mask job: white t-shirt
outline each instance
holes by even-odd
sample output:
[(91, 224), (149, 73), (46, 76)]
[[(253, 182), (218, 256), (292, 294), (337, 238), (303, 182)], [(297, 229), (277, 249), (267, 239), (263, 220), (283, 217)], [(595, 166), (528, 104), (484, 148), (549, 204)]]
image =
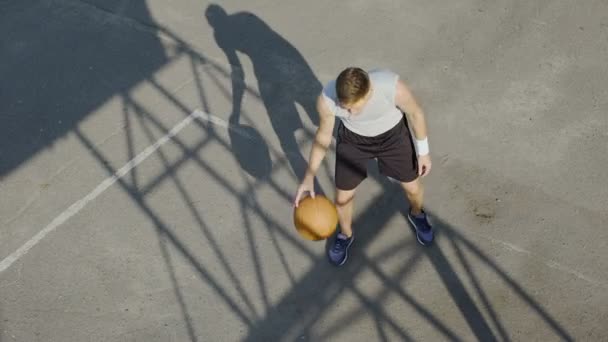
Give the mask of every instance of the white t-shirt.
[(383, 69), (376, 69), (368, 72), (372, 90), (371, 96), (360, 112), (353, 115), (339, 106), (336, 93), (336, 80), (330, 81), (324, 88), (322, 94), (330, 110), (336, 117), (340, 118), (346, 128), (355, 133), (364, 136), (376, 136), (385, 132), (394, 127), (399, 121), (403, 119), (403, 114), (395, 105), (396, 86), (399, 76), (395, 73), (389, 70)]

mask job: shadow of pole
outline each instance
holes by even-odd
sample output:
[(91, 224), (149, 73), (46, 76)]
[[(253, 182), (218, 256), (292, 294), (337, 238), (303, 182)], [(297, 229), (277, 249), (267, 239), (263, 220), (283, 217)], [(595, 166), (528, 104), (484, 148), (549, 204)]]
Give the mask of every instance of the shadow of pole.
[(452, 241), (457, 244), (461, 244), (467, 251), (471, 252), (482, 262), (492, 269), (513, 291), (516, 294), (535, 312), (540, 316), (543, 320), (553, 331), (557, 335), (562, 339), (568, 341), (573, 341), (573, 337), (538, 303), (532, 297), (523, 287), (514, 280), (495, 262), (491, 258), (485, 254), (473, 243), (449, 225), (439, 220), (435, 220), (439, 230), (445, 234)]
[(476, 292), (480, 297), (483, 304), (490, 317), (491, 318), (495, 328), (498, 332), (502, 341), (508, 341), (510, 340), (505, 329), (499, 319), (498, 315), (492, 306), (481, 285), (480, 281), (473, 271), (471, 266), (465, 257), (461, 247), (452, 239), (450, 239), (451, 245), (456, 252), (458, 259), (464, 268), (469, 278), (472, 282)]
[[(249, 307), (254, 318), (252, 320), (223, 289), (213, 277), (171, 231), (167, 225), (156, 215), (145, 200), (146, 193), (152, 189), (149, 185), (140, 190), (135, 187), (137, 178), (133, 178), (133, 184), (128, 184), (125, 179), (119, 178), (117, 183), (129, 194), (133, 200), (153, 223), (159, 235), (159, 241), (161, 245), (161, 250), (171, 274), (171, 278), (174, 284), (176, 295), (182, 311), (189, 335), (191, 340), (196, 340), (196, 334), (172, 267), (172, 263), (168, 257), (167, 248), (164, 240), (172, 244), (176, 249), (198, 272), (203, 280), (214, 289), (225, 302), (245, 324), (250, 325), (255, 317), (252, 303), (247, 299), (247, 295), (243, 288), (238, 286), (238, 279), (230, 269), (230, 265), (224, 261), (223, 266), (236, 282), (238, 290)], [(154, 140), (151, 132), (143, 122), (144, 118), (165, 134), (170, 131), (130, 97), (124, 96), (124, 103), (133, 108), (149, 139)], [(207, 165), (196, 155), (196, 151), (204, 146), (206, 142), (213, 141), (220, 142), (221, 138), (213, 134), (212, 130), (203, 127), (215, 139), (203, 139), (203, 143), (197, 144), (198, 148), (194, 150), (190, 149), (176, 137), (171, 138), (173, 142), (183, 150), (185, 160), (193, 160), (201, 166), (203, 170), (213, 173), (213, 169)], [(164, 164), (164, 172), (159, 178), (169, 177), (174, 181), (186, 203), (192, 203), (184, 187), (177, 179), (174, 173), (178, 168), (169, 164), (168, 160), (160, 150), (158, 153)], [(108, 161), (79, 130), (75, 130), (76, 135), (106, 170), (110, 174), (115, 174), (116, 170), (112, 169)], [(157, 82), (151, 81), (154, 86), (173, 103), (185, 113), (188, 109)], [(190, 211), (204, 231), (206, 225), (194, 207), (190, 206)], [(228, 180), (222, 180), (221, 174), (215, 173), (216, 179), (230, 191), (230, 186)], [(243, 202), (251, 206), (247, 199), (245, 194), (241, 195), (236, 190), (231, 189), (235, 196), (243, 198)], [(213, 248), (219, 246), (209, 234), (205, 234)], [(216, 255), (223, 261), (222, 253), (219, 249), (215, 248)], [(269, 227), (279, 227), (276, 223), (271, 222), (270, 218), (266, 217), (269, 223)], [(291, 237), (293, 242), (304, 248), (300, 242)], [(130, 130), (127, 134), (127, 141), (132, 140)], [(228, 150), (228, 146), (224, 142), (223, 146)], [(128, 142), (127, 150), (131, 148)], [(256, 211), (262, 211), (258, 206)], [(154, 183), (159, 184), (158, 178)], [(265, 285), (261, 282), (261, 288)], [(285, 235), (283, 231), (277, 230)], [(259, 269), (257, 273), (261, 273)]]
[(497, 340), (485, 319), (472, 299), (469, 293), (466, 289), (438, 244), (436, 244), (431, 248), (425, 250), (425, 254), (429, 258), (441, 280), (449, 291), (450, 296), (460, 311), (473, 333), (479, 341), (495, 341)]
[[(324, 258), (318, 258), (309, 251), (302, 242), (288, 233), (260, 208), (255, 199), (249, 199), (247, 194), (240, 193), (220, 174), (197, 156), (197, 151), (210, 141), (218, 142), (229, 152), (230, 146), (217, 136), (212, 130), (198, 122), (197, 124), (210, 135), (193, 148), (189, 148), (175, 136), (172, 140), (185, 156), (172, 166), (160, 152), (165, 171), (150, 184), (159, 184), (159, 179), (171, 177), (186, 203), (192, 203), (184, 185), (174, 176), (175, 169), (186, 160), (192, 160), (230, 193), (241, 200), (243, 210), (253, 210), (268, 225), (268, 229), (284, 238), (296, 248), (312, 259), (315, 265), (277, 304), (269, 307), (264, 318), (257, 318), (251, 302), (246, 304), (250, 312), (246, 312), (204, 265), (179, 239), (146, 202), (145, 196), (153, 188), (148, 185), (139, 190), (135, 181), (131, 184), (119, 177), (118, 183), (149, 219), (162, 241), (167, 241), (196, 270), (202, 279), (249, 330), (245, 340), (251, 341), (270, 340), (280, 340), (290, 334), (308, 334), (328, 309), (344, 291), (351, 291), (362, 304), (361, 309), (352, 315), (373, 314), (380, 338), (387, 339), (387, 332), (381, 327), (388, 326), (403, 340), (413, 339), (383, 308), (383, 300), (393, 292), (448, 340), (460, 340), (459, 336), (400, 286), (401, 281), (423, 256), (428, 257), (474, 335), (481, 340), (496, 340), (495, 335), (439, 246), (418, 250), (410, 260), (392, 277), (383, 273), (377, 265), (380, 259), (372, 260), (365, 257), (363, 252), (380, 233), (389, 220), (407, 207), (402, 191), (383, 179), (375, 178), (383, 187), (384, 193), (374, 198), (370, 205), (355, 220), (359, 242), (353, 246), (356, 256), (344, 267), (338, 270), (326, 262)], [(471, 252), (494, 271), (521, 298), (563, 339), (571, 341), (570, 335), (518, 284), (512, 279), (493, 261), (447, 223), (436, 219), (436, 228), (441, 239), (448, 239), (458, 247)], [(386, 290), (374, 299), (370, 299), (354, 286), (354, 280), (365, 270), (371, 270), (373, 274), (386, 284)], [(500, 323), (480, 285), (464, 258), (459, 258), (467, 270), (467, 275), (472, 279), (485, 307), (503, 338), (507, 335), (506, 330)], [(74, 129), (74, 133), (110, 175), (116, 172), (101, 153), (79, 129)], [(196, 333), (174, 273), (170, 273), (191, 340), (196, 340)], [(191, 204), (189, 208), (218, 257), (223, 260), (223, 253), (211, 236), (205, 232), (206, 225), (202, 217)], [(170, 131), (132, 99), (127, 99), (140, 115), (164, 133)], [(151, 84), (165, 97), (185, 113), (190, 112), (185, 106), (156, 81), (152, 79)], [(289, 194), (270, 179), (266, 184), (288, 200)], [(164, 242), (160, 250), (169, 268), (173, 267)], [(387, 257), (395, 250), (412, 244), (409, 239), (403, 246), (397, 244), (382, 254)], [(244, 289), (240, 286), (238, 291), (243, 299), (249, 298)], [(229, 274), (232, 267), (225, 260), (222, 265)], [(348, 328), (348, 323), (335, 327), (334, 332)], [(257, 260), (255, 271), (261, 273), (260, 266), (263, 260)], [(264, 284), (263, 278), (257, 278), (262, 292)], [(200, 86), (198, 91), (205, 92)], [(267, 298), (265, 304), (270, 305)]]
[[(324, 261), (308, 273), (266, 316), (262, 322), (257, 322), (245, 340), (249, 341), (266, 340), (280, 340), (290, 334), (296, 336), (305, 335), (318, 320), (322, 319), (324, 312), (344, 290), (355, 291), (351, 286), (355, 277), (366, 269), (370, 269), (387, 286), (387, 290), (395, 293), (448, 339), (453, 341), (462, 340), (454, 332), (415, 300), (400, 287), (400, 282), (413, 262), (423, 255), (429, 258), (433, 266), (468, 325), (472, 333), (480, 340), (498, 340), (494, 333), (438, 244), (428, 248), (421, 248), (409, 263), (392, 278), (383, 274), (373, 260), (365, 260), (362, 252), (382, 230), (383, 225), (397, 212), (401, 211), (405, 218), (405, 201), (394, 200), (396, 195), (402, 197), (400, 187), (390, 187), (384, 180), (385, 200), (380, 195), (369, 203), (376, 203), (365, 209), (355, 221), (355, 226), (364, 229), (357, 229), (359, 243), (353, 245), (353, 253), (357, 256), (349, 260), (349, 264), (337, 270)], [(513, 289), (515, 293), (529, 305), (562, 340), (572, 341), (570, 334), (554, 319), (518, 284), (476, 246), (457, 232), (454, 228), (439, 219), (434, 219), (435, 227), (439, 235), (439, 239), (449, 239), (452, 244), (458, 244), (472, 252), (495, 272)], [(376, 322), (387, 322), (400, 337), (405, 340), (411, 339), (408, 334), (381, 311), (383, 296), (372, 302), (354, 292), (362, 303), (361, 314), (372, 314)], [(500, 322), (477, 278), (463, 258), (458, 258), (467, 270), (467, 274), (474, 283), (474, 287), (502, 339), (509, 340), (506, 330)], [(348, 328), (349, 316), (331, 327), (336, 330)], [(316, 291), (319, 286), (324, 289), (323, 294)], [(381, 338), (385, 332), (378, 331)], [(457, 253), (463, 254), (458, 248)], [(326, 334), (324, 338), (331, 336)]]
[[(357, 231), (357, 239), (358, 243), (353, 245), (353, 253), (357, 256), (350, 260), (348, 264), (338, 270), (325, 260), (319, 260), (316, 266), (302, 278), (294, 287), (278, 304), (271, 308), (263, 320), (256, 323), (245, 341), (280, 340), (295, 330), (301, 330), (294, 335), (301, 336), (314, 325), (322, 317), (325, 310), (338, 298), (342, 291), (349, 290), (353, 291), (366, 308), (372, 312), (378, 318), (390, 325), (400, 337), (406, 340), (411, 338), (395, 321), (382, 312), (382, 304), (371, 302), (363, 295), (354, 289), (353, 280), (363, 271), (369, 268), (374, 269), (377, 275), (382, 273), (378, 268), (374, 266), (374, 262), (361, 257), (363, 251), (381, 232), (384, 226), (392, 216), (398, 213), (400, 207), (404, 205), (404, 197), (399, 187), (386, 188), (387, 191), (370, 202), (375, 203), (373, 207), (367, 208), (355, 221), (355, 227), (366, 227)], [(399, 291), (400, 296), (414, 307), (416, 311), (424, 317), (446, 337), (452, 340), (457, 340), (456, 334), (409, 295), (403, 291)], [(409, 269), (420, 257), (415, 257), (412, 262), (399, 272), (400, 278), (404, 277)], [(390, 277), (382, 276), (382, 280), (387, 281)], [(348, 325), (342, 325), (341, 329), (346, 329)], [(396, 284), (392, 288), (400, 288)]]

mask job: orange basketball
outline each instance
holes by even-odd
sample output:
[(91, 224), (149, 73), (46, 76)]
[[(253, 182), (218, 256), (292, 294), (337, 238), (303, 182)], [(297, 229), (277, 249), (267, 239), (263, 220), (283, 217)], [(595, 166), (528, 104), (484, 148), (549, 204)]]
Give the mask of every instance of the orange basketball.
[(298, 232), (303, 238), (314, 241), (326, 239), (333, 234), (337, 227), (338, 219), (337, 210), (333, 202), (322, 195), (316, 195), (315, 198), (307, 197), (301, 200), (294, 211), (294, 223)]

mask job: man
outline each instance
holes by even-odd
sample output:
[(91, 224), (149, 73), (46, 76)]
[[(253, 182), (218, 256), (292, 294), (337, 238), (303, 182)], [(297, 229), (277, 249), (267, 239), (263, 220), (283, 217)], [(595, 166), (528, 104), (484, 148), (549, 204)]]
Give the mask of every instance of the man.
[[(354, 240), (352, 225), (353, 201), (357, 186), (367, 177), (366, 165), (369, 159), (376, 158), (381, 173), (400, 182), (410, 204), (408, 219), (416, 231), (417, 240), (423, 245), (429, 245), (433, 240), (434, 235), (423, 208), (423, 188), (420, 179), (430, 172), (431, 164), (424, 113), (405, 84), (398, 75), (388, 70), (376, 70), (368, 72), (356, 67), (349, 67), (341, 72), (336, 80), (329, 82), (318, 97), (317, 106), (320, 117), (320, 122), (310, 154), (308, 168), (296, 194), (294, 205), (297, 206), (303, 194), (308, 191), (314, 198), (314, 178), (331, 142), (336, 116), (341, 120), (337, 137), (335, 174), (336, 192), (335, 203), (337, 207), (340, 229), (328, 253), (330, 261), (334, 264), (340, 266), (346, 262), (349, 248)], [(408, 127), (408, 121), (411, 126), (415, 137), (415, 146)]]

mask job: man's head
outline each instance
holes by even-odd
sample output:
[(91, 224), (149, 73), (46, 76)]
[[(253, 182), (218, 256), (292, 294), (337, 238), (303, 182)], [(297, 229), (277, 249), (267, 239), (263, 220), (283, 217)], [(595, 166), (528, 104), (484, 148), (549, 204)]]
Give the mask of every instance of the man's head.
[(212, 27), (215, 27), (220, 25), (225, 22), (228, 15), (227, 14), (225, 10), (220, 6), (216, 4), (210, 4), (207, 8), (205, 12), (206, 17), (209, 23)]
[(336, 81), (336, 92), (339, 105), (353, 114), (359, 113), (367, 101), (371, 86), (368, 74), (360, 68), (354, 67), (349, 67), (340, 73)]

